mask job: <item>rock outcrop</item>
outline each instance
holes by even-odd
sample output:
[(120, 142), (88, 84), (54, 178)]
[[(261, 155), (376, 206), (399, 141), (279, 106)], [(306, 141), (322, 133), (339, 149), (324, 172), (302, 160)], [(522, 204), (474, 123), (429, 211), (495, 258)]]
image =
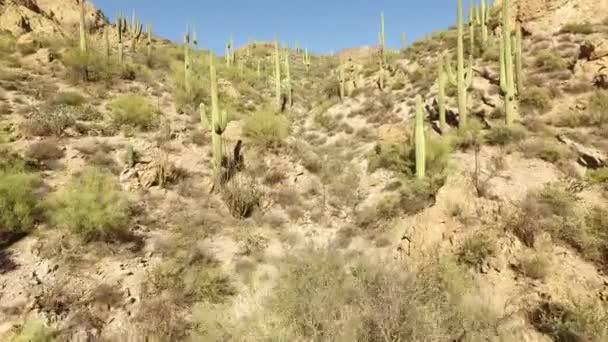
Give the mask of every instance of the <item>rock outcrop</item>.
[[(0, 3), (0, 31), (7, 31), (17, 36), (29, 33), (44, 35), (51, 35), (56, 34), (65, 35), (77, 29), (79, 21), (79, 5), (81, 0), (2, 0)], [(90, 31), (94, 32), (106, 25), (108, 21), (101, 11), (96, 8), (91, 2), (85, 2), (85, 20)]]

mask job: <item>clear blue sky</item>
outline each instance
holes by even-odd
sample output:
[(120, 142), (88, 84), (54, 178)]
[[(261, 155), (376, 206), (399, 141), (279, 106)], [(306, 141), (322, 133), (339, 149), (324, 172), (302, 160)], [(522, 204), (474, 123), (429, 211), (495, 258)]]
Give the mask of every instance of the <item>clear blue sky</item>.
[[(337, 51), (343, 48), (376, 44), (378, 32), (380, 28), (380, 11), (385, 13), (387, 46), (399, 47), (401, 31), (406, 32), (408, 42), (434, 30), (444, 28), (455, 22), (456, 12), (456, 0), (213, 0), (90, 0), (113, 21), (118, 10), (122, 10), (129, 16), (134, 7), (144, 23), (150, 20), (153, 24), (155, 33), (173, 40), (180, 40), (187, 23), (196, 25), (200, 46), (211, 48), (219, 53), (223, 53), (224, 44), (230, 34), (234, 34), (236, 46), (241, 45), (249, 39), (258, 40), (271, 40), (275, 32), (281, 42), (287, 42), (292, 46), (297, 39), (301, 47), (308, 44), (309, 49), (319, 52)], [(469, 0), (464, 0), (465, 6)]]

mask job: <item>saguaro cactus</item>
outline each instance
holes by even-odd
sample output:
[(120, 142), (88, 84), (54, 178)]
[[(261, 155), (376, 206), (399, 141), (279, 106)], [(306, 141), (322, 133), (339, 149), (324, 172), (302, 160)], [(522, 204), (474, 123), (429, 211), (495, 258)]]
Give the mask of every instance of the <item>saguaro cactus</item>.
[(423, 101), (421, 96), (417, 94), (416, 99), (416, 107), (415, 140), (416, 173), (416, 177), (419, 179), (424, 179), (426, 175), (426, 145), (424, 127), (424, 116)]
[(136, 13), (134, 9), (132, 13), (132, 18), (130, 30), (131, 37), (132, 41), (132, 44), (131, 48), (134, 53), (136, 50), (137, 43), (138, 43), (141, 37), (143, 30), (143, 24), (142, 24), (140, 19), (136, 16)]
[(488, 26), (491, 14), (491, 6), (486, 5), (486, 0), (481, 0), (480, 7), (480, 14), (481, 36), (481, 43), (482, 51), (486, 49), (488, 41)]
[(104, 30), (103, 34), (104, 44), (104, 48), (107, 61), (108, 60), (109, 60), (111, 54), (111, 50), (109, 38), (109, 27), (106, 27)]
[(80, 49), (81, 53), (86, 53), (87, 51), (87, 43), (86, 30), (85, 13), (84, 0), (80, 1), (80, 6), (79, 11), (80, 9), (79, 18), (79, 22), (80, 44)]
[(514, 106), (515, 90), (513, 63), (513, 58), (511, 42), (510, 15), (510, 0), (503, 0), (503, 19), (502, 36), (500, 48), (500, 85), (504, 101), (505, 120), (507, 125), (512, 124), (514, 117)]
[(524, 85), (523, 71), (522, 48), (522, 32), (521, 25), (517, 21), (515, 29), (514, 43), (515, 58), (516, 86), (517, 94), (522, 94)]
[(214, 64), (214, 56), (210, 55), (209, 59), (210, 71), (211, 97), (211, 120), (212, 140), (213, 160), (213, 164), (216, 181), (216, 184), (220, 180), (223, 155), (223, 144), (222, 135), (226, 128), (227, 124), (227, 114), (225, 110), (220, 111), (219, 104), (218, 88), (216, 70)]
[(402, 51), (405, 51), (407, 46), (406, 41), (406, 34), (407, 33), (403, 32), (401, 34), (401, 45)]
[(475, 45), (475, 33), (477, 21), (475, 17), (475, 9), (473, 4), (473, 0), (469, 0), (469, 40), (470, 46), (469, 53), (472, 54), (474, 53)]
[(279, 44), (277, 40), (275, 38), (275, 48), (274, 59), (275, 69), (274, 73), (275, 83), (275, 100), (278, 108), (281, 108), (281, 76), (280, 55)]
[(291, 76), (289, 58), (289, 51), (286, 47), (285, 52), (285, 71), (286, 77), (285, 82), (285, 87), (287, 95), (287, 100), (288, 106), (292, 106), (293, 102), (292, 93)]
[(446, 72), (444, 66), (444, 59), (443, 57), (439, 59), (438, 70), (438, 104), (440, 127), (442, 133), (447, 131), (446, 113), (445, 102), (445, 88), (447, 81), (447, 77)]
[(384, 64), (385, 60), (385, 51), (386, 47), (385, 34), (385, 24), (384, 15), (382, 11), (381, 13), (381, 28), (379, 40), (382, 61)]
[(457, 69), (456, 74), (454, 73), (450, 63), (448, 61), (445, 66), (450, 83), (456, 85), (458, 89), (458, 107), (460, 119), (460, 126), (464, 127), (467, 123), (468, 110), (467, 105), (467, 93), (472, 83), (473, 77), (472, 68), (473, 60), (471, 55), (469, 55), (469, 64), (467, 69), (465, 72), (464, 49), (463, 33), (462, 10), (462, 0), (458, 0), (457, 15), (457, 30), (458, 34), (457, 41)]
[(342, 61), (343, 60), (340, 60), (340, 64), (338, 70), (339, 91), (340, 100), (344, 100), (345, 96), (345, 85), (346, 79), (345, 81), (344, 65)]
[(124, 32), (126, 29), (126, 20), (124, 16), (120, 13), (117, 18), (117, 23), (118, 45), (118, 59), (120, 64), (124, 63), (123, 62), (124, 57), (123, 48), (123, 36)]
[(184, 86), (186, 91), (189, 95), (191, 89), (190, 88), (190, 74), (191, 70), (190, 51), (190, 32), (189, 27), (187, 31), (184, 35)]
[(147, 43), (146, 41), (147, 53), (148, 57), (150, 57), (152, 54), (152, 23), (148, 22), (147, 27)]

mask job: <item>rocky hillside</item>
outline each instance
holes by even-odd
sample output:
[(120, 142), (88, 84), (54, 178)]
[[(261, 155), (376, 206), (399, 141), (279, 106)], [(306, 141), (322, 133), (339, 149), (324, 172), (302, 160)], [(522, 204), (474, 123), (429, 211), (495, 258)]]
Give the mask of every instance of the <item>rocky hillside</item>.
[[(270, 42), (255, 41), (241, 47), (231, 46), (223, 57), (200, 47), (192, 31), (187, 44), (177, 45), (149, 33), (138, 18), (109, 23), (90, 3), (86, 3), (83, 36), (66, 32), (79, 31), (80, 4), (73, 0), (0, 1), (0, 257), (0, 341), (607, 341), (608, 335), (608, 80), (607, 19), (587, 16), (589, 1), (554, 1), (525, 3), (530, 14), (520, 35), (501, 18), (502, 7), (494, 6), (486, 23), (462, 24), (462, 36), (452, 23), (398, 51), (379, 46), (348, 49), (334, 56), (316, 55)], [(558, 15), (564, 7), (580, 12), (575, 16)], [(595, 1), (594, 12), (599, 13), (604, 3)], [(512, 39), (502, 39), (505, 31), (512, 31)]]

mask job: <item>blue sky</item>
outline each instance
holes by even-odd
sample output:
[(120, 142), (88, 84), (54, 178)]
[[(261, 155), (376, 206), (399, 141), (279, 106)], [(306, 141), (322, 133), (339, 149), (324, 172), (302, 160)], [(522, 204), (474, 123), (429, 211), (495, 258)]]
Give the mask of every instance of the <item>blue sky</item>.
[(225, 41), (233, 32), (236, 45), (240, 45), (250, 40), (270, 40), (276, 32), (279, 41), (289, 43), (291, 47), (297, 40), (301, 47), (305, 45), (316, 52), (338, 51), (342, 48), (376, 44), (378, 32), (380, 28), (380, 11), (385, 13), (387, 46), (399, 47), (401, 31), (406, 32), (408, 42), (434, 30), (444, 28), (455, 22), (456, 12), (456, 0), (308, 0), (213, 0), (90, 0), (108, 16), (113, 20), (118, 10), (122, 10), (129, 15), (134, 7), (144, 23), (150, 20), (153, 24), (155, 33), (173, 40), (180, 40), (187, 23), (196, 25), (200, 46), (210, 48), (222, 54)]

